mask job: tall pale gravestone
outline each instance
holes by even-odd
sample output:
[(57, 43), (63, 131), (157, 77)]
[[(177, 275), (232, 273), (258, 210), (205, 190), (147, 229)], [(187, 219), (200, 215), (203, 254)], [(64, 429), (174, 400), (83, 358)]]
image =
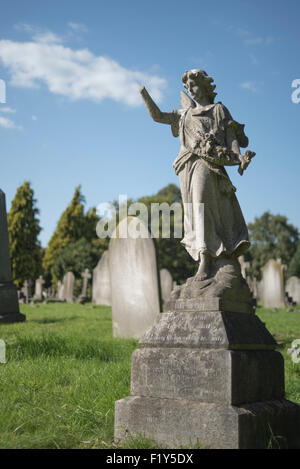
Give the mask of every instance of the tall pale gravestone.
[[(138, 218), (132, 217), (127, 217), (122, 220), (114, 234), (110, 241), (109, 248), (109, 256), (110, 278), (112, 305), (113, 333), (115, 337), (140, 338), (144, 333), (153, 323), (160, 311), (158, 277), (155, 247), (153, 241), (147, 228)], [(149, 236), (146, 238), (135, 238), (140, 230), (143, 236)]]
[(64, 284), (63, 282), (59, 280), (57, 284), (57, 297), (59, 301), (63, 301), (65, 300), (64, 293)]
[(34, 299), (38, 301), (42, 301), (43, 297), (43, 285), (45, 282), (42, 276), (40, 276), (35, 282), (35, 292)]
[(173, 281), (171, 273), (166, 269), (161, 269), (160, 272), (160, 277), (161, 293), (163, 302), (166, 303), (170, 298), (171, 293), (173, 289)]
[(111, 306), (111, 288), (110, 284), (109, 261), (109, 252), (105, 251), (102, 256), (97, 265), (93, 271), (92, 297), (92, 303), (99, 305), (106, 305)]
[(63, 279), (64, 295), (64, 300), (66, 300), (68, 302), (73, 303), (74, 299), (73, 293), (74, 287), (75, 277), (73, 273), (74, 272), (67, 272), (64, 277)]
[[(289, 448), (300, 448), (300, 405), (285, 399), (283, 356), (276, 350), (277, 344), (265, 325), (255, 313), (255, 305), (247, 282), (242, 274), (238, 259), (249, 247), (248, 230), (230, 179), (223, 167), (234, 164), (242, 176), (255, 153), (249, 150), (242, 154), (240, 148), (246, 148), (248, 144), (243, 125), (234, 120), (229, 111), (221, 102), (214, 103), (215, 95), (213, 81), (203, 70), (192, 69), (183, 73), (182, 81), (186, 91), (181, 94), (181, 109), (162, 113), (143, 86), (141, 93), (149, 113), (155, 121), (170, 125), (173, 136), (180, 137), (181, 149), (173, 165), (179, 178), (184, 211), (184, 237), (182, 241), (191, 257), (198, 263), (196, 274), (174, 290), (162, 313), (158, 315), (153, 325), (146, 331), (132, 357), (131, 394), (115, 403), (115, 442), (131, 437), (143, 436), (154, 440), (163, 448), (189, 447), (200, 444), (207, 448), (238, 449), (266, 449), (271, 442)], [(272, 261), (264, 271), (268, 280), (268, 300), (273, 294), (279, 303), (283, 303), (281, 294), (283, 273)], [(127, 257), (127, 247), (123, 245), (114, 257), (117, 266), (119, 257), (126, 258), (124, 277), (136, 266), (132, 258), (139, 258), (139, 250), (133, 250), (131, 258)], [(126, 287), (129, 298), (135, 286), (136, 281)], [(121, 278), (117, 276), (116, 289), (120, 288)], [(145, 281), (144, 294), (149, 290), (149, 282)]]
[(275, 259), (270, 259), (267, 263), (262, 269), (262, 302), (265, 308), (285, 308), (284, 278), (284, 266), (278, 261), (273, 260)]
[(292, 299), (295, 303), (300, 304), (300, 278), (296, 277), (297, 276), (293, 276), (289, 278), (286, 283), (286, 289), (285, 289), (288, 294)]
[(0, 190), (0, 323), (25, 321), (25, 315), (20, 313), (19, 308), (18, 297), (17, 290), (12, 280), (11, 265), (9, 247), (8, 230), (7, 226), (6, 203), (4, 191)]

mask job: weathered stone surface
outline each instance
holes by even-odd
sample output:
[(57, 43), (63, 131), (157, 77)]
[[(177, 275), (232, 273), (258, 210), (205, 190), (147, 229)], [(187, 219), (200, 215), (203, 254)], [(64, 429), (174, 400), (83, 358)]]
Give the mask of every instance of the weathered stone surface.
[(43, 299), (43, 285), (45, 282), (42, 276), (40, 276), (35, 282), (35, 290), (34, 299), (38, 301), (42, 301)]
[(225, 403), (235, 405), (266, 400), (271, 400), (284, 398), (284, 365), (282, 356), (279, 352), (269, 351), (238, 351), (210, 350), (179, 348), (152, 348), (135, 350), (132, 360), (131, 395), (176, 399), (187, 399), (205, 402)]
[[(244, 313), (253, 313), (255, 308), (252, 298), (249, 302), (227, 300), (223, 298), (212, 297), (210, 298), (206, 298), (202, 300), (196, 298), (184, 299), (171, 299), (166, 303), (165, 307), (165, 311), (180, 311), (189, 312), (198, 311), (216, 312), (218, 311)], [(173, 292), (176, 293), (176, 288)]]
[(270, 259), (267, 263), (262, 269), (262, 301), (264, 306), (268, 308), (285, 308), (284, 282), (284, 268), (280, 262)]
[[(144, 333), (153, 323), (160, 310), (158, 282), (158, 277), (155, 248), (147, 228), (139, 218), (129, 217), (122, 220), (118, 227), (114, 237), (110, 239), (109, 250), (110, 278), (112, 301), (113, 333), (115, 337), (125, 337), (140, 338)], [(144, 231), (144, 235), (148, 233), (149, 238), (133, 238), (134, 234), (140, 230)], [(127, 236), (122, 238), (119, 234)]]
[(270, 437), (270, 429), (275, 436), (281, 436), (288, 448), (300, 447), (300, 407), (284, 399), (284, 363), (281, 354), (273, 350), (276, 346), (274, 339), (257, 316), (253, 314), (220, 312), (168, 312), (160, 315), (153, 326), (145, 334), (140, 342), (141, 348), (134, 352), (132, 362), (131, 396), (117, 402), (115, 412), (115, 436), (117, 440), (129, 435), (135, 436), (140, 434), (153, 439), (160, 445), (172, 447), (201, 443), (207, 447), (218, 448), (264, 448), (268, 445)]
[(0, 323), (5, 322), (16, 322), (23, 321), (27, 318), (19, 312), (19, 307), (17, 290), (12, 281), (10, 256), (9, 251), (9, 245), (7, 223), (6, 206), (5, 193), (0, 189)]
[(82, 280), (83, 278), (82, 291), (80, 297), (76, 300), (80, 303), (83, 304), (88, 301), (87, 291), (88, 287), (88, 281), (91, 277), (91, 275), (88, 269), (86, 268), (81, 274)]
[[(203, 70), (189, 70), (183, 74), (183, 83), (189, 95), (182, 93), (181, 100), (182, 109), (162, 113), (143, 86), (141, 93), (150, 114), (155, 121), (171, 125), (173, 135), (181, 137), (181, 151), (174, 163), (175, 172), (179, 175), (182, 199), (184, 206), (184, 237), (182, 242), (193, 259), (200, 262), (196, 275), (174, 289), (163, 313), (140, 341), (141, 349), (133, 354), (131, 396), (116, 402), (115, 415), (115, 439), (119, 440), (129, 436), (142, 435), (155, 440), (160, 446), (171, 447), (201, 444), (209, 448), (267, 448), (272, 434), (279, 437), (283, 447), (300, 448), (300, 406), (284, 400), (283, 358), (274, 350), (276, 343), (261, 321), (254, 315), (253, 298), (246, 280), (242, 275), (238, 258), (249, 246), (247, 228), (231, 182), (222, 166), (238, 164), (241, 176), (255, 154), (251, 151), (240, 154), (240, 147), (247, 147), (248, 140), (244, 133), (244, 126), (235, 121), (222, 103), (214, 103), (215, 95), (213, 81)], [(284, 305), (284, 295), (278, 294), (278, 289), (282, 291), (283, 267), (275, 272), (270, 263), (264, 271), (267, 287), (264, 299), (270, 307)]]
[(64, 299), (68, 302), (72, 303), (74, 300), (73, 292), (75, 279), (73, 272), (67, 272), (64, 277), (63, 280), (63, 287), (64, 287), (63, 291)]
[(102, 256), (97, 265), (94, 269), (93, 272), (92, 298), (92, 302), (96, 304), (108, 305), (109, 307), (111, 304), (111, 288), (110, 284), (109, 261), (109, 252), (105, 251)]
[(227, 449), (263, 449), (267, 447), (271, 440), (270, 428), (275, 437), (279, 437), (278, 442), (284, 448), (300, 448), (300, 407), (293, 403), (282, 399), (235, 406), (181, 399), (167, 399), (139, 396), (131, 396), (116, 402), (115, 423), (115, 441), (123, 440), (128, 435), (141, 435), (155, 440), (159, 445), (170, 448), (203, 444), (206, 448)]
[(252, 314), (221, 312), (192, 312), (188, 313), (184, 312), (167, 312), (160, 315), (158, 319), (151, 328), (145, 333), (140, 342), (141, 347), (162, 347), (213, 348), (219, 348), (237, 350), (274, 350), (277, 344), (262, 322), (256, 315)]
[(57, 296), (58, 300), (63, 301), (65, 300), (64, 291), (64, 285), (62, 281), (61, 283), (60, 279), (57, 284)]
[(297, 276), (293, 276), (289, 278), (286, 284), (286, 289), (285, 289), (288, 294), (292, 299), (295, 303), (300, 304), (300, 278), (296, 277)]
[(173, 281), (171, 273), (166, 269), (161, 269), (160, 272), (160, 279), (161, 291), (162, 299), (164, 303), (169, 300), (171, 292), (172, 292), (173, 288)]

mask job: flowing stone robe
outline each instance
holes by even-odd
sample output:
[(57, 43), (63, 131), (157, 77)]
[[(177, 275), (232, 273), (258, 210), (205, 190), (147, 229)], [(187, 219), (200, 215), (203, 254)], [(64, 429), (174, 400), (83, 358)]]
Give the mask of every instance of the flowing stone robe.
[(174, 120), (172, 124), (172, 131), (174, 136), (179, 136), (181, 141), (181, 149), (173, 165), (176, 173), (179, 177), (183, 202), (185, 206), (184, 225), (184, 237), (182, 242), (187, 250), (194, 260), (199, 260), (201, 252), (208, 253), (213, 257), (217, 257), (224, 253), (239, 256), (249, 247), (247, 227), (235, 194), (236, 189), (232, 184), (224, 167), (226, 165), (230, 165), (230, 160), (234, 157), (232, 151), (227, 146), (226, 134), (228, 129), (232, 130), (240, 146), (244, 147), (248, 146), (248, 140), (244, 133), (244, 126), (234, 121), (226, 107), (221, 102), (202, 107), (195, 107), (191, 105), (186, 109), (173, 111)]

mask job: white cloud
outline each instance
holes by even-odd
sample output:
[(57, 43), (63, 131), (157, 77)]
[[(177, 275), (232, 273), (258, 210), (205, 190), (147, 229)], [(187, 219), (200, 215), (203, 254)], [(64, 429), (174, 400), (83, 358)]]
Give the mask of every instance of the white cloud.
[(16, 110), (12, 108), (8, 107), (1, 107), (0, 105), (0, 112), (3, 113), (8, 113), (12, 114), (16, 113)]
[(49, 31), (47, 32), (37, 32), (33, 37), (34, 41), (37, 42), (43, 43), (47, 43), (51, 44), (52, 43), (61, 43), (62, 41), (60, 37), (54, 33), (53, 33)]
[(240, 86), (241, 88), (246, 89), (256, 94), (259, 92), (259, 89), (255, 82), (251, 81), (247, 81), (240, 84)]
[(3, 127), (7, 129), (15, 129), (22, 130), (22, 127), (17, 125), (10, 119), (0, 116), (0, 127)]
[(68, 22), (68, 26), (75, 32), (86, 32), (87, 30), (86, 26), (84, 24), (80, 23), (72, 22)]
[(37, 117), (34, 115), (32, 115), (32, 120), (35, 121), (37, 120)]
[(265, 42), (264, 38), (260, 37), (254, 37), (252, 38), (248, 38), (244, 40), (245, 44), (250, 45), (259, 45)]
[(249, 30), (238, 27), (236, 27), (230, 26), (226, 28), (227, 31), (233, 33), (241, 38), (244, 43), (244, 44), (252, 46), (265, 45), (269, 45), (273, 43), (276, 39), (272, 36), (258, 36), (254, 34), (250, 31)]
[(87, 99), (98, 102), (104, 99), (108, 98), (125, 103), (131, 106), (137, 106), (142, 102), (139, 92), (140, 86), (145, 85), (154, 98), (159, 101), (162, 96), (162, 92), (166, 85), (166, 80), (156, 75), (135, 70), (127, 69), (111, 58), (104, 56), (96, 56), (87, 49), (73, 49), (58, 43), (59, 38), (55, 34), (47, 32), (43, 34), (37, 32), (31, 42), (18, 42), (7, 40), (0, 40), (0, 60), (10, 73), (12, 85), (20, 87), (38, 87), (42, 84), (46, 85), (51, 93), (62, 95), (74, 100)]

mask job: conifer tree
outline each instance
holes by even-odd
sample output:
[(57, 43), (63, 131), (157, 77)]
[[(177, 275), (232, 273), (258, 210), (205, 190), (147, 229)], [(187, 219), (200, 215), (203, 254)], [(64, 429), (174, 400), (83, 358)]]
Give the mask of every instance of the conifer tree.
[(8, 229), (10, 248), (10, 252), (12, 267), (12, 274), (13, 280), (19, 289), (23, 285), (24, 281), (30, 279), (34, 280), (41, 274), (42, 270), (41, 260), (42, 258), (42, 249), (38, 237), (41, 230), (38, 217), (39, 211), (36, 205), (36, 200), (34, 197), (34, 192), (30, 185), (30, 181), (26, 181), (23, 185), (18, 188), (7, 217), (8, 223)]
[(73, 197), (70, 203), (62, 214), (59, 220), (55, 231), (50, 240), (43, 259), (43, 265), (46, 271), (50, 271), (54, 280), (57, 280), (54, 267), (56, 259), (61, 251), (72, 243), (84, 238), (88, 241), (91, 241), (97, 238), (96, 233), (96, 226), (98, 219), (95, 209), (91, 209), (85, 215), (84, 210), (85, 199), (81, 191), (81, 186), (77, 186)]

